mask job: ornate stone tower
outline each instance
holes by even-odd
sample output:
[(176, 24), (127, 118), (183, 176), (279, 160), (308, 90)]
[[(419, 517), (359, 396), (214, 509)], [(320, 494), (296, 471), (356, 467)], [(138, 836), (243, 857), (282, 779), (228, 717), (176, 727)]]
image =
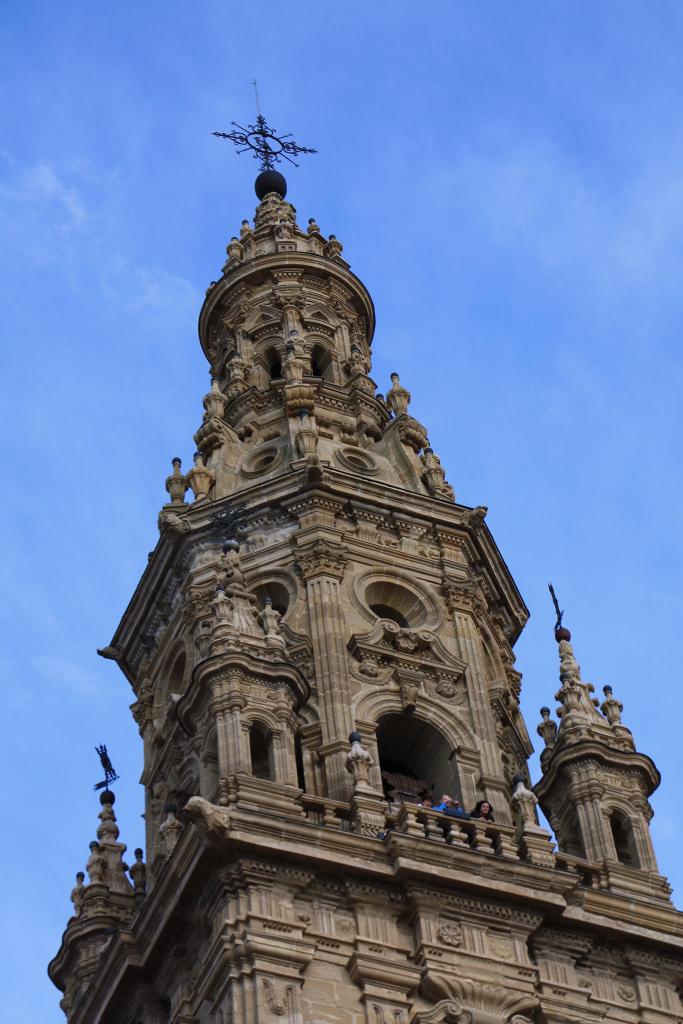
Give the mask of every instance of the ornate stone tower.
[[(598, 711), (574, 661), (568, 631), (559, 629), (561, 728), (543, 709), (544, 775), (533, 792), (526, 767), (531, 745), (519, 708), (520, 682), (512, 648), (527, 618), (527, 610), (485, 523), (486, 509), (460, 506), (396, 373), (384, 399), (370, 376), (374, 313), (371, 298), (342, 255), (342, 245), (313, 221), (300, 228), (279, 174), (259, 178), (259, 207), (228, 245), (228, 262), (205, 296), (198, 332), (212, 374), (192, 468), (185, 474), (175, 458), (159, 520), (160, 539), (109, 647), (100, 653), (117, 661), (136, 694), (131, 709), (144, 743), (146, 851), (127, 869), (109, 790), (103, 793), (97, 842), (72, 894), (75, 909), (50, 970), (70, 1024), (468, 1024), (599, 1022), (674, 1022), (683, 1020), (683, 923), (656, 868), (647, 823), (657, 770), (635, 747), (610, 690)], [(536, 818), (537, 798), (555, 829), (559, 850)]]

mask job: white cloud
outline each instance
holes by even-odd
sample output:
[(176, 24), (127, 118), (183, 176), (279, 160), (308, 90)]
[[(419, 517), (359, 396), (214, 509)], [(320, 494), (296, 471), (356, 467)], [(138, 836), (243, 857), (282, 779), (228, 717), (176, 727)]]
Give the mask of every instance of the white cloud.
[(193, 317), (200, 302), (199, 292), (189, 281), (157, 265), (140, 265), (130, 258), (126, 244), (122, 200), (115, 173), (103, 174), (81, 164), (61, 173), (45, 162), (23, 167), (5, 153), (0, 155), (0, 224), (10, 247), (40, 266), (49, 265), (61, 269), (72, 287), (88, 287), (94, 281), (111, 303), (130, 312), (163, 313), (172, 323), (185, 316)]
[(85, 669), (75, 661), (58, 654), (50, 655), (36, 655), (32, 659), (33, 667), (37, 674), (48, 684), (61, 689), (65, 688), (78, 694), (87, 694), (91, 696), (97, 693), (105, 694), (95, 674)]
[(444, 187), (458, 195), (458, 207), (468, 206), (496, 244), (508, 248), (516, 255), (530, 258), (554, 276), (563, 271), (578, 276), (594, 296), (599, 292), (608, 300), (623, 298), (625, 292), (648, 290), (661, 301), (663, 289), (679, 291), (682, 282), (681, 255), (683, 248), (683, 177), (659, 154), (651, 154), (650, 162), (622, 173), (607, 181), (566, 153), (546, 141), (500, 139), (464, 153), (437, 185), (442, 195)]

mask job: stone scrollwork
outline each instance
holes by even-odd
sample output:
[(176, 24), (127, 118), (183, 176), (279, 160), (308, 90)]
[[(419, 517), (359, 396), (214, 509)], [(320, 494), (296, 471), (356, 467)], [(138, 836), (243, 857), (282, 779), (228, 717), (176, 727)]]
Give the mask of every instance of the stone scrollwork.
[(519, 992), (494, 984), (482, 984), (468, 979), (432, 974), (427, 980), (427, 989), (433, 997), (444, 997), (430, 1011), (416, 1015), (415, 1024), (530, 1024), (524, 1013), (537, 1007), (538, 999), (533, 994)]

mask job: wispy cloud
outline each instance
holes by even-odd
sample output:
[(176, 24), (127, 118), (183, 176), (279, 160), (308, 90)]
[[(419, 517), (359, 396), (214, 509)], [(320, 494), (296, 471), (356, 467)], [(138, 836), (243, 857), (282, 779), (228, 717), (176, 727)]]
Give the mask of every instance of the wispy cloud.
[(66, 689), (76, 694), (86, 694), (90, 696), (106, 694), (95, 673), (83, 668), (78, 662), (58, 654), (35, 655), (32, 659), (32, 665), (35, 671), (48, 686), (53, 686), (61, 690)]
[(0, 157), (0, 223), (7, 246), (39, 266), (59, 266), (71, 288), (89, 287), (94, 282), (107, 300), (132, 313), (164, 313), (172, 322), (183, 316), (193, 317), (200, 302), (199, 292), (189, 281), (159, 265), (141, 265), (130, 257), (125, 235), (122, 199), (115, 172), (102, 173), (82, 164), (59, 170), (46, 161), (29, 166), (22, 165), (4, 152)]
[(459, 197), (459, 207), (467, 206), (497, 245), (511, 248), (517, 258), (530, 258), (541, 271), (565, 272), (581, 278), (593, 298), (600, 292), (605, 300), (622, 299), (627, 292), (649, 290), (661, 300), (663, 289), (676, 293), (683, 282), (683, 181), (677, 168), (660, 154), (608, 183), (583, 162), (545, 140), (520, 140), (502, 136), (462, 153), (435, 186), (443, 193), (444, 186)]

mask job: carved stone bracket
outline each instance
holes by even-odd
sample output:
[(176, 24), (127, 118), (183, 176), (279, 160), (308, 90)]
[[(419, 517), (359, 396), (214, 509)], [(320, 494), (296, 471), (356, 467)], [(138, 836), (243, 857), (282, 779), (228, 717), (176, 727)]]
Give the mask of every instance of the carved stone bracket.
[(312, 546), (296, 550), (296, 567), (303, 579), (307, 581), (319, 576), (330, 576), (339, 580), (343, 577), (348, 558), (348, 549), (341, 545), (332, 543), (323, 539), (318, 539)]

